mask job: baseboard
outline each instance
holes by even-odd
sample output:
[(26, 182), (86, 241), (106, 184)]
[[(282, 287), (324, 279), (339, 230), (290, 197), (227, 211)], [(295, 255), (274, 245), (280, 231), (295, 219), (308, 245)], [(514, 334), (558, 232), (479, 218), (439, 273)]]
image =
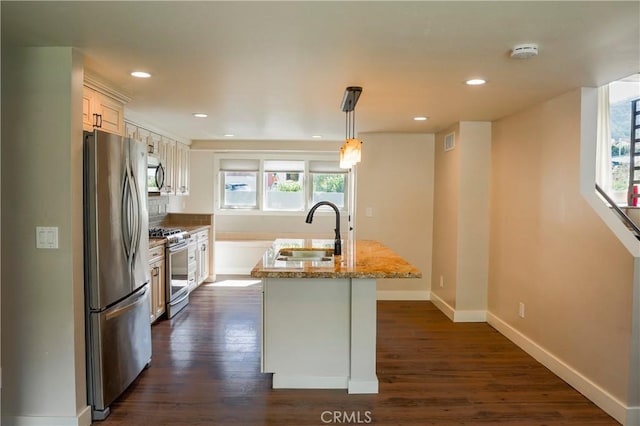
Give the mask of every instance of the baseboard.
[(217, 276), (218, 275), (245, 275), (249, 276), (252, 268), (234, 267), (218, 267), (216, 271)]
[(272, 385), (273, 389), (348, 389), (348, 378), (339, 376), (335, 377), (317, 376), (293, 376), (274, 373), (272, 379)]
[(349, 379), (348, 384), (348, 394), (375, 394), (379, 393), (379, 383), (377, 377), (374, 376), (374, 379), (370, 380), (353, 380)]
[(452, 307), (442, 299), (438, 295), (431, 291), (430, 296), (431, 302), (441, 311), (452, 321), (454, 321), (455, 311), (453, 307)]
[(412, 291), (408, 290), (404, 291), (386, 291), (382, 290), (377, 292), (377, 300), (396, 301), (425, 301), (430, 300), (430, 291)]
[(46, 416), (3, 416), (0, 423), (5, 426), (90, 426), (92, 421), (91, 418), (91, 406), (86, 406), (74, 417)]
[(454, 314), (454, 322), (486, 322), (487, 311), (483, 310), (456, 310)]
[(619, 422), (630, 426), (640, 424), (640, 407), (629, 408), (605, 390), (554, 355), (490, 312), (487, 312), (487, 322), (498, 331), (578, 391)]
[(435, 293), (431, 292), (430, 295), (430, 299), (435, 306), (445, 314), (448, 318), (454, 322), (486, 322), (486, 316), (487, 312), (484, 310), (457, 310), (452, 307)]

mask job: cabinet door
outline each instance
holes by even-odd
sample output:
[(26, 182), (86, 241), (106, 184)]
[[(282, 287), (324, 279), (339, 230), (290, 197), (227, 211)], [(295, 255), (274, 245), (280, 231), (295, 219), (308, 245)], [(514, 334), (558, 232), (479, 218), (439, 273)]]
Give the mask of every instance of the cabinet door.
[(208, 246), (208, 242), (207, 240), (199, 242), (200, 256), (200, 283), (204, 282), (208, 278), (209, 274), (209, 264), (208, 259), (209, 255)]
[(125, 135), (124, 117), (124, 104), (121, 102), (84, 85), (83, 90), (83, 128), (90, 131), (96, 128), (112, 133), (120, 135)]
[(149, 156), (160, 158), (160, 149), (161, 141), (162, 137), (155, 133), (147, 131), (147, 136), (146, 140), (147, 144), (147, 151)]
[(85, 86), (83, 89), (83, 130), (92, 131), (94, 127), (94, 122), (93, 111), (95, 108), (93, 105), (94, 99), (93, 95), (94, 91), (90, 89)]
[(157, 260), (154, 262), (150, 263), (150, 269), (151, 283), (150, 287), (151, 291), (150, 316), (150, 322), (153, 323), (157, 318), (156, 312), (156, 308), (158, 301), (158, 288), (159, 288), (162, 275), (162, 260)]
[(96, 113), (100, 115), (100, 128), (105, 131), (121, 135), (124, 135), (124, 106), (119, 102), (111, 99), (106, 96), (100, 94), (100, 102), (96, 105), (97, 109)]
[(175, 160), (176, 142), (168, 138), (162, 137), (161, 146), (161, 161), (165, 168), (165, 185), (162, 193), (166, 195), (175, 195), (176, 192), (175, 187)]
[(127, 122), (125, 122), (124, 133), (125, 137), (130, 138), (137, 141), (140, 141), (138, 131), (138, 127), (135, 125), (131, 123)]
[(209, 274), (209, 232), (205, 230), (198, 233), (197, 236), (197, 250), (198, 272), (198, 284), (200, 284), (208, 278)]
[(159, 272), (159, 276), (156, 287), (154, 289), (155, 297), (154, 301), (155, 317), (157, 319), (165, 313), (166, 305), (165, 278), (165, 270), (164, 259), (160, 259), (158, 262)]
[(189, 146), (181, 143), (176, 143), (177, 167), (177, 180), (176, 195), (189, 195)]

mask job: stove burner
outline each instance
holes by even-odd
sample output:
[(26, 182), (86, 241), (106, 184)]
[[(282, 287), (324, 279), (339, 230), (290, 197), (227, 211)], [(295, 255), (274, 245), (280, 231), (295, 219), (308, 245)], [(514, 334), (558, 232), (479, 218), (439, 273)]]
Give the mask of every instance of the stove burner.
[(156, 227), (154, 228), (150, 228), (149, 231), (149, 237), (156, 238), (162, 238), (182, 232), (183, 231), (177, 228), (170, 228)]
[(169, 247), (182, 243), (190, 237), (189, 233), (178, 228), (173, 228), (155, 227), (149, 229), (149, 238), (159, 238), (166, 239), (166, 246)]

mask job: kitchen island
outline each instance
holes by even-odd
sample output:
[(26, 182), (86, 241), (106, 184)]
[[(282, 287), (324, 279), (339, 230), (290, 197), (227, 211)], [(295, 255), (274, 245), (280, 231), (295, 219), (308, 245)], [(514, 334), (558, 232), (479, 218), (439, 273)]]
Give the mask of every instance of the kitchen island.
[[(265, 253), (251, 272), (252, 277), (261, 278), (263, 283), (261, 368), (263, 373), (273, 373), (273, 388), (328, 388), (347, 389), (349, 393), (378, 393), (378, 383), (376, 372), (376, 280), (384, 278), (421, 278), (421, 272), (384, 245), (375, 241), (343, 241), (342, 256), (332, 256), (333, 240), (278, 239)], [(323, 256), (315, 257), (320, 252)]]

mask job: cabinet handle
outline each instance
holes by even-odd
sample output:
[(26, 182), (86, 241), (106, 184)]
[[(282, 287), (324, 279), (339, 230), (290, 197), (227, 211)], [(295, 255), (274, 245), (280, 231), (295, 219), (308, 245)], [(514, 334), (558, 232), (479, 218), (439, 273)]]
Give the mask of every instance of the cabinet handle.
[(207, 250), (206, 249), (206, 245), (204, 244), (202, 244), (201, 249), (203, 251)]
[(150, 144), (149, 146), (148, 144), (148, 152), (149, 154), (153, 154), (154, 152), (154, 146)]
[(158, 276), (159, 274), (159, 270), (160, 268), (156, 266), (152, 270), (152, 275), (154, 276)]
[(102, 128), (102, 116), (103, 115), (94, 113), (94, 127)]

